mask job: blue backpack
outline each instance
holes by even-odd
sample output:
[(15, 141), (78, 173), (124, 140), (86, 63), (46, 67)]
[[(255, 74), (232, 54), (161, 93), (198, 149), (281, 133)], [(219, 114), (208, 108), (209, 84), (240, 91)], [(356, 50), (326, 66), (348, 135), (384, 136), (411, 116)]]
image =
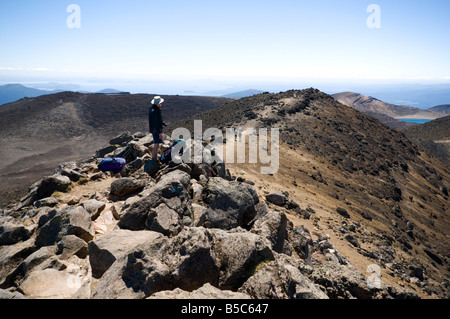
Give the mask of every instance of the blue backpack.
[(116, 157), (114, 158), (107, 158), (102, 160), (98, 166), (99, 169), (103, 172), (110, 171), (116, 174), (121, 172), (123, 167), (126, 165), (126, 161), (124, 158)]

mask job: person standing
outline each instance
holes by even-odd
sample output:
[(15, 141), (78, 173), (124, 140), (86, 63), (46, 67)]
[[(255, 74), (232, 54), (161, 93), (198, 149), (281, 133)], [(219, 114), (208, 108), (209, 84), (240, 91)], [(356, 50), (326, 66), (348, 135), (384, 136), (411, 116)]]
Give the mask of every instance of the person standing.
[(152, 134), (154, 143), (152, 153), (152, 160), (156, 160), (160, 144), (164, 143), (162, 139), (163, 137), (163, 126), (167, 126), (163, 121), (161, 112), (162, 104), (165, 101), (159, 96), (155, 96), (151, 102), (152, 106), (151, 106), (149, 114), (149, 125), (150, 133)]

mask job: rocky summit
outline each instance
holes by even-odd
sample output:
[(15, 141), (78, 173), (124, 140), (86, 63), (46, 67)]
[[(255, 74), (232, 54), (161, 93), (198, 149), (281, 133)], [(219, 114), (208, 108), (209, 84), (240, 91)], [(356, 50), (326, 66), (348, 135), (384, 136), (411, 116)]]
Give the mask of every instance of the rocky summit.
[[(404, 288), (385, 284), (376, 277), (371, 277), (357, 270), (336, 248), (327, 237), (313, 238), (311, 230), (302, 225), (294, 225), (285, 213), (272, 209), (276, 205), (287, 205), (293, 209), (299, 206), (282, 194), (272, 194), (264, 198), (258, 195), (254, 183), (234, 177), (228, 169), (216, 164), (170, 164), (160, 166), (158, 172), (144, 172), (145, 163), (149, 160), (153, 143), (150, 136), (137, 133), (103, 148), (91, 159), (78, 163), (73, 162), (60, 164), (54, 174), (44, 178), (30, 187), (29, 192), (20, 202), (0, 211), (0, 298), (60, 298), (81, 299), (130, 298), (135, 299), (152, 298), (325, 299), (336, 298), (419, 298), (416, 293)], [(129, 145), (134, 147), (121, 174), (103, 173), (97, 166), (103, 157), (115, 157)], [(167, 139), (163, 148), (167, 148), (171, 141)]]

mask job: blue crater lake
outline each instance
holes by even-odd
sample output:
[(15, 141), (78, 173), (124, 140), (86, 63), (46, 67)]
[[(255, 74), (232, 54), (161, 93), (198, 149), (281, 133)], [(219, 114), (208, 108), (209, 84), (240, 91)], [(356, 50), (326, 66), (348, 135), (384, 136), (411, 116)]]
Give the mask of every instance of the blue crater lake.
[(431, 119), (410, 119), (404, 118), (406, 119), (397, 119), (404, 122), (406, 122), (420, 124), (422, 124), (432, 121)]

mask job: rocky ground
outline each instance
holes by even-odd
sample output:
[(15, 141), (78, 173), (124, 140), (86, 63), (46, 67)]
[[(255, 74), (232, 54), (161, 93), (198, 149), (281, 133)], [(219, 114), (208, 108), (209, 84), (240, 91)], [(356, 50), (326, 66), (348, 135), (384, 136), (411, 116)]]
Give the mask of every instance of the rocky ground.
[[(129, 298), (252, 298), (256, 299), (419, 298), (419, 294), (398, 286), (386, 284), (375, 265), (370, 273), (362, 273), (348, 259), (343, 256), (327, 235), (317, 234), (306, 221), (306, 216), (316, 213), (311, 209), (301, 209), (299, 204), (281, 191), (260, 195), (254, 182), (236, 177), (224, 165), (193, 164), (163, 165), (158, 172), (144, 172), (144, 163), (150, 159), (149, 153), (152, 147), (151, 137), (140, 133), (130, 136), (125, 134), (112, 141), (111, 145), (98, 151), (95, 157), (79, 163), (72, 162), (61, 164), (53, 175), (44, 178), (30, 187), (28, 194), (18, 203), (0, 211), (0, 298), (76, 298), (80, 299)], [(99, 171), (97, 165), (102, 157), (118, 156), (131, 143), (135, 146), (122, 173), (115, 175)], [(349, 223), (345, 227), (347, 240), (357, 246), (359, 242), (352, 236), (355, 226)], [(411, 269), (412, 275), (420, 281), (423, 274), (420, 269)], [(345, 215), (346, 209), (340, 209), (337, 213)]]

